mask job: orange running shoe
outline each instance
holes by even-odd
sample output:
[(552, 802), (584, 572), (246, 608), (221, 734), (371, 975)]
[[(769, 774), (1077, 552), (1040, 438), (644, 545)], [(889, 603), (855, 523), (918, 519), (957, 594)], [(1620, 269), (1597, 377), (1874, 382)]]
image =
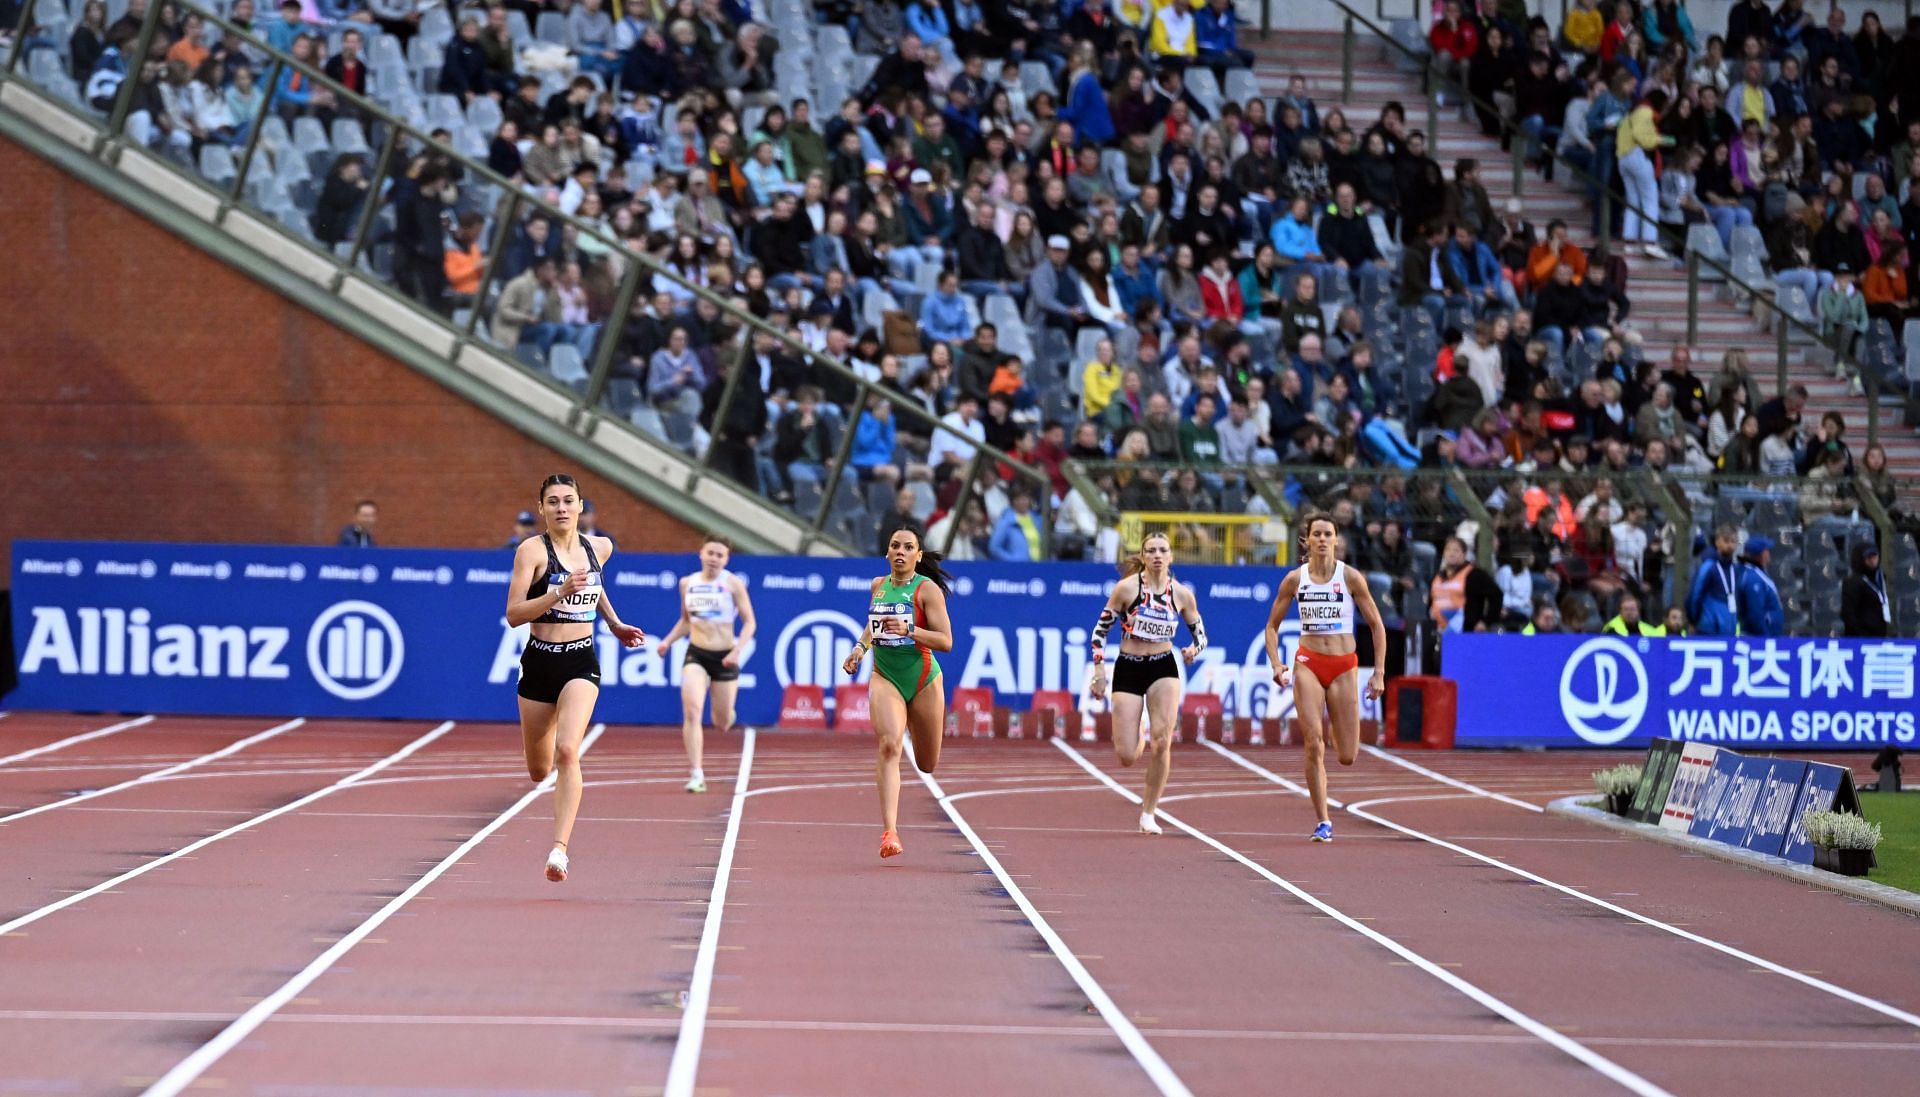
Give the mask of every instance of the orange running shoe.
[(880, 847), (880, 855), (883, 859), (903, 854), (903, 847), (896, 833), (891, 830), (883, 832)]

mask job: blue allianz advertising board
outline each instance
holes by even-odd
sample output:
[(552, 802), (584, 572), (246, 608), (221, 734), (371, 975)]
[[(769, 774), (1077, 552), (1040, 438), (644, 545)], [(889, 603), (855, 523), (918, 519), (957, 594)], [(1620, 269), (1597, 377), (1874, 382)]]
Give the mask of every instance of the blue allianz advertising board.
[[(3, 701), (8, 707), (176, 713), (512, 720), (523, 629), (509, 629), (504, 620), (511, 555), (508, 551), (360, 550), (21, 541), (12, 550), (13, 635), (20, 685)], [(956, 648), (940, 657), (949, 686), (990, 686), (1001, 704), (1024, 709), (1036, 690), (1067, 689), (1085, 697), (1089, 632), (1117, 575), (1103, 564), (953, 564)], [(786, 684), (845, 684), (839, 668), (864, 622), (868, 582), (885, 568), (881, 561), (741, 556), (732, 565), (748, 584), (760, 627), (741, 668), (740, 719), (753, 724), (773, 723)], [(1274, 690), (1261, 634), (1283, 569), (1175, 566), (1176, 575), (1195, 589), (1213, 644), (1186, 673), (1194, 690), (1220, 694), (1229, 714), (1286, 716), (1292, 695)], [(621, 723), (678, 724), (681, 652), (625, 651), (602, 629), (600, 719)], [(608, 593), (623, 618), (660, 637), (678, 616), (676, 578), (698, 567), (693, 555), (620, 554), (608, 564)], [(1283, 656), (1290, 659), (1297, 637), (1296, 620), (1283, 629)]]
[(1910, 746), (1916, 742), (1915, 663), (1920, 647), (1914, 640), (1751, 638), (1632, 638), (1610, 635), (1535, 636), (1463, 634), (1444, 638), (1442, 673), (1459, 682), (1457, 743), (1462, 746), (1645, 747), (1655, 736), (1748, 748), (1878, 749), (1887, 744)]

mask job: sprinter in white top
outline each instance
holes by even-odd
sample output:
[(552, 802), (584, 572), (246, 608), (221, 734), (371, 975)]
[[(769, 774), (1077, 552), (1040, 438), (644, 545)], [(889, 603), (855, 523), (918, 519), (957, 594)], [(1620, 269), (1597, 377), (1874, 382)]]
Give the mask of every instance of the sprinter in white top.
[[(1317, 842), (1331, 842), (1333, 834), (1328, 807), (1325, 744), (1331, 738), (1341, 765), (1352, 765), (1357, 758), (1359, 742), (1359, 696), (1357, 682), (1357, 647), (1354, 629), (1356, 607), (1370, 626), (1376, 665), (1366, 691), (1369, 699), (1378, 699), (1384, 691), (1386, 631), (1363, 574), (1337, 560), (1338, 526), (1325, 514), (1311, 514), (1305, 519), (1303, 538), (1308, 560), (1283, 578), (1265, 629), (1266, 649), (1276, 685), (1285, 690), (1292, 678), (1295, 706), (1305, 746), (1306, 781), (1318, 822), (1310, 838)], [(1278, 631), (1290, 605), (1298, 602), (1302, 630), (1293, 671), (1281, 660)]]
[[(1177, 724), (1184, 691), (1181, 669), (1173, 645), (1181, 622), (1186, 622), (1193, 642), (1178, 654), (1190, 666), (1207, 646), (1207, 634), (1192, 591), (1171, 576), (1172, 543), (1164, 532), (1148, 532), (1139, 551), (1122, 562), (1123, 577), (1114, 588), (1091, 633), (1092, 696), (1098, 700), (1108, 696), (1109, 682), (1104, 650), (1109, 632), (1117, 624), (1123, 632), (1112, 680), (1111, 739), (1121, 765), (1132, 767), (1140, 756), (1146, 738), (1151, 743), (1138, 826), (1142, 833), (1157, 835), (1163, 833), (1154, 816), (1170, 775), (1172, 734)], [(1144, 713), (1147, 725), (1145, 738), (1140, 725)]]
[[(724, 733), (732, 727), (742, 652), (756, 630), (756, 620), (745, 582), (725, 568), (730, 560), (731, 541), (717, 534), (706, 537), (699, 552), (701, 571), (680, 579), (681, 616), (660, 644), (663, 652), (684, 634), (690, 640), (682, 668), (683, 741), (691, 770), (685, 791), (696, 793), (707, 791), (703, 768), (702, 710), (710, 696), (715, 732)], [(736, 620), (741, 630), (735, 634)]]

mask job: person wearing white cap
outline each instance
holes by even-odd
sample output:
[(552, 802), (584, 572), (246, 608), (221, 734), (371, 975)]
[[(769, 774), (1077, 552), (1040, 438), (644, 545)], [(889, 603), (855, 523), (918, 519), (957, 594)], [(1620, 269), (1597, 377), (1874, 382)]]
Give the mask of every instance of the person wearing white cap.
[(1056, 234), (1047, 238), (1047, 261), (1036, 266), (1030, 278), (1027, 317), (1029, 323), (1044, 323), (1065, 333), (1071, 343), (1083, 322), (1090, 321), (1084, 302), (1084, 292), (1079, 275), (1068, 262), (1072, 242), (1065, 236)]
[(931, 172), (916, 167), (909, 176), (910, 190), (902, 204), (909, 244), (895, 249), (894, 256), (897, 260), (903, 252), (917, 252), (918, 260), (912, 265), (916, 270), (920, 264), (932, 264), (937, 268), (944, 267), (946, 259), (945, 248), (953, 238), (953, 215), (948, 197), (943, 189), (934, 186)]

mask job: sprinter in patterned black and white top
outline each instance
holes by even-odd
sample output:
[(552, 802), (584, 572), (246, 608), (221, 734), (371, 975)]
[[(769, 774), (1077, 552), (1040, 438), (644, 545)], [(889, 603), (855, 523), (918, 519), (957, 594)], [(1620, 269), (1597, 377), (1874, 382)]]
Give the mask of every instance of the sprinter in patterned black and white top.
[[(1358, 659), (1354, 625), (1356, 607), (1370, 626), (1376, 665), (1366, 690), (1369, 699), (1378, 699), (1384, 691), (1386, 638), (1384, 626), (1363, 574), (1337, 560), (1338, 526), (1327, 514), (1308, 515), (1302, 539), (1307, 553), (1306, 563), (1290, 572), (1280, 584), (1265, 631), (1266, 648), (1276, 685), (1284, 690), (1292, 679), (1295, 706), (1306, 751), (1306, 781), (1318, 822), (1311, 840), (1331, 842), (1333, 834), (1328, 808), (1325, 744), (1331, 738), (1341, 765), (1352, 765), (1357, 758), (1359, 743)], [(1293, 670), (1282, 661), (1279, 651), (1279, 629), (1289, 606), (1298, 602), (1302, 631)]]
[[(682, 667), (683, 742), (692, 772), (684, 790), (695, 793), (704, 792), (702, 711), (710, 696), (715, 732), (724, 733), (732, 727), (741, 661), (746, 645), (756, 631), (756, 619), (744, 580), (727, 570), (732, 544), (726, 537), (715, 534), (705, 538), (700, 550), (701, 570), (680, 580), (681, 617), (659, 644), (664, 653), (683, 634), (690, 640)], [(740, 623), (740, 632), (735, 636), (735, 621)]]
[(622, 622), (605, 596), (603, 565), (614, 553), (611, 539), (580, 533), (577, 524), (583, 501), (573, 477), (558, 473), (545, 479), (539, 491), (539, 508), (547, 529), (517, 545), (506, 611), (509, 627), (530, 626), (530, 635), (522, 656), (518, 693), (524, 752), (530, 777), (537, 783), (556, 771), (554, 843), (544, 870), (549, 881), (562, 882), (569, 873), (568, 843), (581, 798), (582, 782), (579, 754), (597, 699), (600, 675), (594, 635), (597, 619), (605, 619), (612, 634), (626, 647), (639, 648), (646, 642), (642, 630)]

